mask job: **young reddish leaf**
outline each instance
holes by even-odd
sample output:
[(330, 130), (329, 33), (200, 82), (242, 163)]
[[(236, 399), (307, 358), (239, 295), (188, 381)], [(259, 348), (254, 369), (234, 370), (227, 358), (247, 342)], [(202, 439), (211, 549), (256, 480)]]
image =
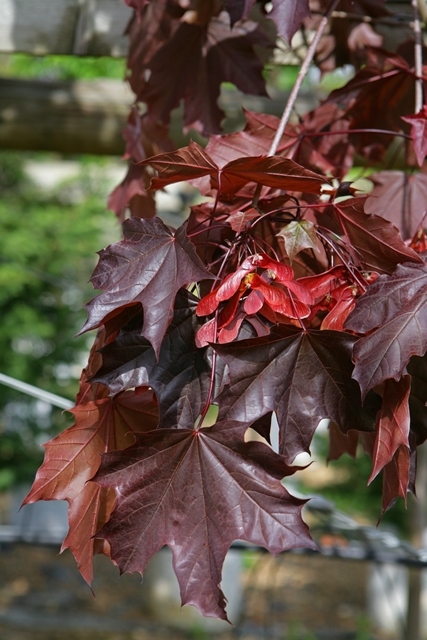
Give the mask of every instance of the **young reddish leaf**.
[(86, 583), (91, 585), (93, 578), (93, 555), (102, 554), (109, 556), (109, 545), (104, 541), (96, 540), (93, 535), (107, 522), (113, 510), (116, 499), (115, 490), (102, 488), (92, 482), (87, 482), (82, 491), (74, 498), (69, 500), (68, 515), (69, 531), (61, 547), (61, 552), (69, 549), (75, 558), (79, 570)]
[(283, 190), (310, 193), (320, 193), (321, 187), (328, 180), (323, 176), (315, 173), (303, 167), (292, 160), (278, 156), (269, 157), (244, 157), (230, 162), (222, 168), (218, 184), (213, 183), (214, 187), (219, 189), (221, 193), (229, 195), (234, 194), (250, 181), (266, 186)]
[(100, 469), (95, 479), (101, 486), (119, 489), (117, 505), (110, 520), (97, 535), (110, 543), (112, 558), (122, 572), (144, 572), (149, 559), (165, 544), (172, 549), (174, 570), (178, 579), (183, 604), (193, 604), (206, 616), (226, 619), (224, 596), (220, 588), (222, 566), (227, 551), (234, 540), (239, 539), (263, 546), (275, 554), (294, 547), (315, 547), (301, 518), (302, 501), (289, 495), (278, 478), (292, 472), (284, 463), (282, 458), (260, 443), (243, 443), (245, 427), (239, 423), (226, 423), (197, 431), (182, 429), (159, 430), (151, 433), (138, 435), (135, 445), (123, 452), (116, 452), (105, 455)]
[(108, 518), (114, 502), (114, 497), (110, 491), (102, 491), (89, 482), (98, 469), (101, 461), (100, 454), (110, 450), (123, 449), (134, 442), (133, 432), (155, 429), (158, 419), (157, 408), (151, 391), (145, 391), (145, 397), (135, 391), (129, 391), (114, 398), (101, 398), (79, 405), (72, 409), (76, 422), (73, 426), (66, 430), (45, 445), (45, 459), (36, 476), (34, 483), (23, 504), (28, 504), (42, 500), (67, 500), (70, 506), (69, 513), (69, 531), (62, 548), (69, 548), (77, 560), (79, 568), (85, 580), (90, 583), (92, 579), (92, 558), (94, 551), (94, 535), (98, 529)]
[(383, 494), (382, 501), (382, 513), (393, 507), (398, 497), (402, 497), (406, 503), (408, 491), (412, 491), (413, 469), (410, 468), (415, 464), (411, 459), (412, 457), (408, 447), (404, 445), (400, 445), (390, 462), (383, 468), (383, 485), (382, 490)]
[(409, 448), (410, 417), (408, 400), (411, 386), (411, 376), (405, 375), (397, 382), (391, 379), (385, 381), (384, 386), (382, 406), (377, 419), (376, 433), (376, 437), (373, 455), (373, 468), (368, 483), (369, 484), (387, 464), (391, 462), (399, 447), (402, 446)]
[(144, 311), (144, 322), (141, 334), (149, 340), (158, 355), (162, 340), (172, 317), (176, 292), (185, 285), (199, 280), (213, 277), (205, 268), (196, 253), (194, 247), (186, 235), (186, 224), (182, 225), (173, 235), (162, 221), (158, 218), (147, 220), (132, 218), (124, 222), (123, 227), (124, 240), (110, 246), (100, 252), (100, 259), (91, 279), (93, 287), (105, 290), (87, 305), (88, 319), (81, 332), (95, 328), (106, 321), (121, 308), (137, 303), (142, 304)]
[(290, 260), (291, 260), (301, 251), (305, 249), (311, 249), (319, 251), (317, 237), (314, 223), (304, 219), (302, 220), (296, 220), (292, 221), (282, 228), (277, 235), (283, 237), (286, 252)]
[(144, 161), (143, 164), (150, 164), (158, 173), (158, 177), (153, 178), (151, 182), (150, 188), (155, 189), (159, 189), (173, 183), (194, 179), (209, 175), (214, 178), (217, 177), (219, 169), (202, 147), (191, 140), (189, 146), (167, 153), (163, 153), (152, 157)]
[(366, 213), (375, 213), (392, 222), (397, 226), (404, 240), (411, 239), (418, 230), (426, 211), (427, 193), (427, 175), (423, 173), (409, 174), (402, 171), (384, 171), (370, 176), (370, 180), (374, 182), (374, 188), (366, 202), (365, 209)]
[(411, 115), (401, 118), (403, 120), (411, 125), (411, 135), (418, 164), (421, 168), (427, 153), (427, 105), (424, 105), (422, 109), (416, 114)]
[(368, 390), (390, 378), (399, 381), (412, 355), (423, 356), (427, 349), (427, 265), (422, 266), (410, 263), (398, 266), (392, 275), (381, 275), (356, 302), (356, 306), (346, 321), (345, 327), (360, 334), (368, 334), (357, 341), (354, 348), (353, 359), (355, 366), (353, 377), (359, 382), (364, 398)]
[(333, 204), (333, 210), (348, 242), (349, 246), (364, 269), (384, 271), (391, 273), (399, 263), (411, 261), (421, 263), (421, 258), (411, 249), (405, 245), (396, 227), (381, 217), (373, 214), (369, 215), (364, 212), (364, 198), (356, 198)]
[(230, 382), (217, 399), (220, 409), (220, 419), (238, 420), (248, 425), (269, 411), (276, 411), (280, 430), (280, 449), (287, 461), (291, 461), (302, 451), (308, 452), (315, 429), (323, 418), (331, 418), (345, 433), (350, 429), (367, 430), (374, 428), (374, 420), (361, 405), (359, 390), (351, 377), (352, 372), (351, 353), (355, 338), (348, 334), (329, 331), (302, 331), (284, 327), (267, 337), (251, 341), (240, 341), (226, 347), (216, 345), (215, 349), (229, 367)]
[(202, 350), (195, 347), (195, 335), (201, 324), (195, 314), (197, 300), (189, 291), (181, 290), (176, 297), (174, 316), (162, 343), (158, 359), (150, 343), (141, 336), (141, 319), (122, 330), (114, 341), (101, 350), (103, 364), (95, 377), (94, 381), (107, 385), (113, 393), (142, 385), (148, 385), (155, 391), (159, 404), (159, 424), (162, 428), (193, 424), (207, 402), (210, 383), (211, 366), (206, 349)]

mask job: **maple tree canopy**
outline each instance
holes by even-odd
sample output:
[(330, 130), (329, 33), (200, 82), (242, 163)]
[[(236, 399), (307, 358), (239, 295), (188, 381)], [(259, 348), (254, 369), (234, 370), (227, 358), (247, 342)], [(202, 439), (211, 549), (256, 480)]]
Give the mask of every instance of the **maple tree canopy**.
[[(300, 514), (305, 502), (290, 495), (281, 481), (299, 470), (292, 464), (299, 453), (309, 452), (313, 436), (322, 418), (330, 420), (331, 460), (349, 450), (345, 435), (354, 453), (359, 440), (372, 457), (371, 478), (383, 473), (383, 512), (414, 489), (416, 449), (427, 437), (427, 106), (427, 77), (414, 42), (397, 43), (397, 50), (388, 52), (375, 28), (385, 16), (393, 24), (393, 16), (384, 0), (330, 1), (273, 0), (269, 13), (263, 1), (125, 0), (136, 11), (129, 27), (129, 82), (136, 96), (124, 134), (129, 171), (108, 202), (124, 226), (122, 240), (102, 250), (91, 281), (99, 293), (87, 306), (88, 320), (81, 331), (98, 330), (73, 411), (75, 424), (45, 445), (45, 460), (24, 503), (62, 498), (69, 502), (69, 532), (62, 548), (70, 548), (86, 581), (91, 582), (93, 553), (107, 553), (122, 571), (144, 571), (150, 557), (164, 545), (170, 546), (183, 602), (195, 605), (204, 615), (227, 619), (220, 574), (227, 549), (237, 539), (264, 546), (274, 554), (296, 547), (316, 547)], [(222, 112), (217, 103), (221, 82), (232, 82), (243, 92), (266, 95), (263, 68), (279, 36), (289, 43), (300, 28), (310, 45), (298, 79), (302, 80), (310, 62), (325, 70), (352, 63), (355, 75), (310, 112), (288, 121), (287, 112), (296, 107), (291, 96), (282, 121), (271, 115), (245, 111), (246, 125), (241, 131), (221, 135)], [(169, 228), (155, 213), (154, 191), (180, 181), (191, 181), (203, 197), (178, 229)], [(183, 126), (209, 136), (205, 148), (195, 142), (176, 150), (168, 134), (171, 111), (183, 104)], [(278, 453), (268, 445), (273, 411), (280, 427)], [(371, 175), (371, 193), (358, 191), (351, 178), (356, 175)], [(251, 425), (265, 442), (244, 441)], [(205, 422), (212, 406), (218, 408), (215, 424)]]

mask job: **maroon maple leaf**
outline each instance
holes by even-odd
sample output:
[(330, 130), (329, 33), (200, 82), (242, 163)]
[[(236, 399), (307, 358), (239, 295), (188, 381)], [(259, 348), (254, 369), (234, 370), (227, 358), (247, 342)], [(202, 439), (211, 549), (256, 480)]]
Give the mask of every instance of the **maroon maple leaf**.
[(411, 386), (411, 376), (405, 375), (397, 382), (391, 378), (384, 383), (383, 400), (382, 406), (377, 418), (376, 437), (373, 454), (373, 468), (368, 483), (369, 484), (385, 466), (391, 462), (400, 446), (409, 447), (410, 417), (408, 400)]
[(316, 548), (301, 517), (302, 501), (291, 496), (280, 482), (281, 477), (292, 472), (280, 456), (273, 454), (267, 446), (256, 442), (244, 443), (243, 438), (246, 427), (240, 423), (229, 422), (196, 431), (188, 429), (159, 430), (136, 436), (137, 442), (124, 453), (116, 452), (105, 455), (95, 481), (104, 487), (119, 488), (116, 509), (97, 536), (108, 541), (111, 547), (111, 556), (122, 572), (143, 572), (152, 555), (167, 544), (172, 550), (174, 568), (180, 587), (182, 603), (195, 605), (203, 615), (225, 619), (225, 599), (220, 587), (222, 566), (227, 551), (234, 540), (239, 539), (263, 546), (275, 554), (296, 547)]
[(228, 196), (235, 194), (248, 183), (252, 182), (274, 188), (285, 190), (309, 193), (319, 193), (322, 185), (328, 181), (325, 177), (307, 169), (292, 160), (278, 156), (242, 157), (231, 161), (220, 168), (201, 146), (192, 141), (189, 146), (170, 153), (160, 154), (146, 160), (143, 164), (148, 164), (158, 171), (158, 177), (152, 178), (151, 189), (158, 189), (170, 184), (186, 180), (192, 180), (205, 176), (210, 176), (212, 188), (217, 189), (219, 193)]
[(186, 284), (213, 277), (205, 268), (196, 253), (194, 247), (186, 235), (186, 224), (182, 225), (173, 235), (162, 221), (158, 218), (147, 220), (132, 218), (123, 223), (123, 240), (110, 246), (100, 252), (100, 258), (91, 279), (93, 287), (105, 290), (87, 305), (88, 319), (81, 332), (96, 328), (115, 315), (126, 306), (141, 304), (144, 310), (144, 322), (141, 334), (149, 340), (157, 354), (168, 326), (172, 318), (176, 292)]
[[(410, 261), (422, 264), (421, 258), (404, 243), (397, 228), (379, 215), (364, 213), (365, 198), (354, 198), (333, 205), (327, 209), (332, 211), (347, 242), (348, 249), (353, 255), (355, 262), (360, 264), (363, 269), (378, 271), (392, 272), (399, 263)], [(320, 224), (322, 223), (322, 214), (318, 214), (317, 218)]]
[(330, 418), (345, 432), (350, 429), (369, 430), (373, 428), (374, 420), (371, 408), (362, 408), (359, 391), (351, 379), (352, 370), (351, 353), (355, 338), (349, 334), (331, 331), (304, 331), (284, 327), (276, 330), (271, 336), (250, 341), (242, 341), (226, 346), (215, 345), (215, 349), (228, 366), (230, 381), (218, 398), (221, 419), (239, 420), (248, 425), (269, 411), (276, 411), (280, 430), (279, 448), (289, 463), (301, 452), (308, 452), (315, 429), (323, 418)]
[(77, 422), (45, 445), (45, 459), (36, 476), (34, 483), (23, 504), (28, 504), (41, 500), (67, 500), (69, 504), (69, 531), (61, 549), (69, 548), (77, 560), (79, 568), (86, 581), (90, 584), (92, 580), (92, 557), (95, 551), (93, 535), (107, 520), (114, 504), (114, 493), (103, 490), (89, 482), (98, 469), (101, 461), (100, 454), (107, 451), (125, 448), (134, 442), (133, 432), (155, 429), (158, 419), (156, 405), (151, 391), (132, 390), (113, 398), (105, 397), (78, 405), (72, 411)]
[(411, 263), (406, 263), (398, 266), (392, 275), (382, 274), (357, 301), (355, 307), (346, 322), (345, 327), (360, 334), (368, 334), (358, 340), (354, 347), (353, 359), (355, 364), (353, 376), (359, 383), (364, 397), (368, 390), (390, 378), (399, 381), (412, 355), (423, 356), (427, 349), (427, 264), (423, 266)]
[[(185, 125), (207, 133), (221, 132), (220, 124), (224, 114), (217, 104), (221, 83), (226, 81), (233, 82), (242, 92), (265, 96), (265, 84), (262, 75), (263, 63), (257, 54), (257, 48), (272, 49), (273, 41), (260, 24), (249, 20), (241, 20), (231, 28), (229, 15), (222, 11), (219, 16), (213, 16), (206, 25), (192, 24), (185, 21), (174, 20), (165, 12), (158, 19), (158, 42), (152, 37), (153, 42), (131, 52), (130, 66), (133, 71), (132, 85), (137, 95), (137, 100), (147, 104), (149, 114), (154, 120), (168, 124), (172, 110), (179, 105), (180, 100), (184, 99), (184, 119)], [(146, 31), (147, 27), (141, 24), (140, 30)], [(240, 72), (243, 64), (246, 73)]]

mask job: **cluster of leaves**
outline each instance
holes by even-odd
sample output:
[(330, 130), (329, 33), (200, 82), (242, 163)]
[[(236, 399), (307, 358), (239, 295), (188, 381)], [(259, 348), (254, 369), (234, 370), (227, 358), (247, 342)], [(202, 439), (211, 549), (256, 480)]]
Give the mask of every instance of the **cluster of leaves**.
[[(291, 464), (299, 453), (307, 451), (320, 420), (331, 420), (331, 460), (361, 444), (372, 457), (372, 478), (383, 473), (383, 511), (414, 488), (416, 447), (427, 437), (427, 237), (424, 228), (427, 179), (422, 166), (427, 148), (426, 110), (415, 108), (416, 87), (426, 93), (427, 77), (415, 67), (406, 43), (396, 52), (370, 46), (380, 38), (371, 25), (388, 12), (382, 1), (334, 2), (328, 7), (341, 9), (319, 44), (316, 58), (321, 66), (334, 60), (364, 62), (350, 81), (314, 110), (287, 126), (276, 141), (279, 121), (272, 116), (247, 111), (244, 131), (218, 136), (221, 114), (216, 103), (220, 83), (228, 79), (245, 91), (264, 92), (258, 48), (270, 49), (277, 32), (289, 41), (299, 27), (307, 37), (325, 8), (298, 0), (273, 0), (271, 13), (263, 13), (264, 2), (229, 0), (225, 2), (126, 0), (137, 11), (130, 27), (129, 79), (144, 113), (134, 106), (125, 133), (128, 157), (134, 159), (127, 178), (112, 195), (111, 203), (123, 220), (123, 239), (101, 251), (91, 284), (101, 292), (87, 305), (88, 319), (82, 331), (98, 330), (73, 413), (76, 424), (46, 445), (45, 460), (25, 501), (68, 499), (70, 529), (63, 546), (72, 550), (87, 581), (92, 579), (92, 554), (108, 553), (121, 570), (143, 572), (151, 556), (165, 544), (171, 547), (183, 603), (194, 604), (204, 615), (225, 618), (225, 599), (220, 588), (222, 563), (229, 547), (236, 538), (264, 546), (274, 553), (295, 547), (314, 547), (301, 513), (303, 501), (290, 495), (280, 481), (299, 469)], [(177, 230), (169, 228), (154, 214), (152, 192), (183, 180), (198, 187), (203, 198)], [(377, 172), (369, 198), (344, 179), (355, 162), (381, 167), (396, 146), (406, 152), (405, 168)], [(194, 143), (174, 151), (166, 135), (170, 112), (183, 99), (185, 125), (211, 134), (206, 149)], [(280, 433), (278, 454), (264, 443), (244, 440), (249, 426), (269, 442), (272, 412), (277, 416)], [(213, 404), (219, 409), (215, 425), (207, 426), (206, 418)]]

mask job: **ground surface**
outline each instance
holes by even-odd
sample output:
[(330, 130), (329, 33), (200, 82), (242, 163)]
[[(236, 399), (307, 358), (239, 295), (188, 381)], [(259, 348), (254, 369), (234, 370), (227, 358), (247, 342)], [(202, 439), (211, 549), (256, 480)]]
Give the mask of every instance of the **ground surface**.
[(267, 554), (244, 555), (244, 608), (241, 621), (237, 626), (224, 632), (208, 634), (196, 624), (186, 632), (163, 626), (145, 611), (140, 576), (126, 575), (119, 578), (117, 570), (104, 558), (96, 558), (95, 598), (78, 574), (73, 558), (68, 552), (58, 557), (57, 549), (16, 545), (2, 547), (0, 551), (0, 640), (152, 640), (193, 638), (197, 640), (208, 638), (255, 640), (262, 638), (276, 640), (367, 640), (381, 636), (363, 632), (365, 616), (367, 567), (365, 563), (320, 557), (316, 555), (302, 556), (286, 554), (275, 560)]

